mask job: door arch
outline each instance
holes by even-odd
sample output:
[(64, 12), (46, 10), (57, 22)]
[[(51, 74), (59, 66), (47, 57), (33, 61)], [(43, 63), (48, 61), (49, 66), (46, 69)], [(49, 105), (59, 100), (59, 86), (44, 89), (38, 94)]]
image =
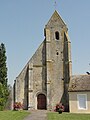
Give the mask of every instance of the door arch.
[(46, 96), (43, 94), (39, 94), (37, 97), (37, 109), (46, 109)]

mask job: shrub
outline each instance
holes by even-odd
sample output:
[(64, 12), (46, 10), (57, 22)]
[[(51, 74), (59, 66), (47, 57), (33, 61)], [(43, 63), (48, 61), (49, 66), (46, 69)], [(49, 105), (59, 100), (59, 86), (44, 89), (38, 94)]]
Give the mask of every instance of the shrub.
[(4, 106), (1, 106), (0, 104), (0, 111), (3, 111), (4, 110)]

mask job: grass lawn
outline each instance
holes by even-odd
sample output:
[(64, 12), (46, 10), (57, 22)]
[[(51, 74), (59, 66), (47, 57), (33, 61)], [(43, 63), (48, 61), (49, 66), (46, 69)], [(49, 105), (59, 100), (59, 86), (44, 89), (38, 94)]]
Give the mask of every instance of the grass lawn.
[(29, 112), (25, 111), (0, 111), (0, 120), (23, 120), (24, 118), (25, 117), (30, 114)]
[(48, 120), (90, 120), (90, 114), (79, 114), (65, 113), (59, 114), (56, 112), (49, 112), (48, 115)]

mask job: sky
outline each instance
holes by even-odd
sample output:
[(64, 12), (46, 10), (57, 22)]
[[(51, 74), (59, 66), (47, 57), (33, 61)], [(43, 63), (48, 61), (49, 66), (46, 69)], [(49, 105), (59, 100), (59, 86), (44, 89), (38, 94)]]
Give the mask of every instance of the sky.
[(8, 71), (8, 83), (12, 85), (14, 81), (19, 74), (35, 52), (44, 39), (44, 30), (45, 26), (52, 15), (56, 9), (64, 21), (67, 25), (68, 29), (68, 33), (70, 38), (71, 43), (72, 63), (72, 73), (73, 75), (82, 74), (86, 74), (87, 71), (90, 71), (90, 0), (56, 0), (56, 6), (55, 4), (55, 0), (0, 0), (0, 43), (4, 43), (6, 48), (7, 63)]

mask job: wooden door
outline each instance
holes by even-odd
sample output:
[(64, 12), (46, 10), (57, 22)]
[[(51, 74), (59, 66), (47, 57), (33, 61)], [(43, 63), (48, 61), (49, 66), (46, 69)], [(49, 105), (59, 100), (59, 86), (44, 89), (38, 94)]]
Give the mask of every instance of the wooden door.
[(46, 109), (46, 96), (43, 94), (39, 94), (37, 97), (37, 109)]

